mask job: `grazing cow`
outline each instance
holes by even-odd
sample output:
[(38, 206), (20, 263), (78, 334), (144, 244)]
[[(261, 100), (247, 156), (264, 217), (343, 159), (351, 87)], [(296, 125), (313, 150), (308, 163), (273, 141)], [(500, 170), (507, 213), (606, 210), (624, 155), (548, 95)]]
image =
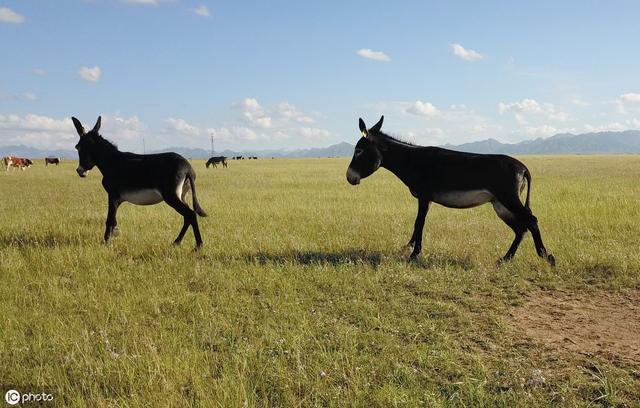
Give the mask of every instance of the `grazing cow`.
[[(515, 233), (515, 239), (506, 253), (499, 262), (508, 261), (513, 257), (527, 229), (532, 233), (537, 254), (554, 267), (556, 259), (548, 252), (543, 244), (537, 221), (529, 207), (529, 196), (531, 185), (531, 174), (523, 163), (511, 157), (503, 155), (465, 153), (434, 147), (418, 146), (403, 142), (385, 134), (381, 130), (384, 116), (378, 123), (368, 130), (363, 120), (359, 119), (359, 126), (362, 136), (355, 147), (354, 154), (346, 175), (348, 182), (353, 185), (359, 184), (361, 179), (369, 176), (379, 168), (383, 167), (395, 174), (409, 189), (412, 195), (418, 199), (418, 212), (414, 226), (414, 230), (408, 245), (414, 247), (410, 259), (415, 259), (421, 251), (423, 227), (430, 203), (434, 202), (450, 208), (469, 208), (491, 202), (497, 214)], [(524, 206), (520, 200), (520, 194), (524, 188), (525, 180), (527, 184), (527, 193)]]
[(6, 167), (6, 171), (8, 171), (9, 167), (12, 167), (19, 168), (22, 170), (24, 170), (29, 167), (33, 165), (33, 161), (29, 159), (24, 158), (20, 158), (13, 156), (8, 156), (3, 158), (3, 161)]
[(7, 172), (9, 168), (13, 162), (12, 161), (12, 156), (7, 156), (3, 157), (3, 163), (6, 168), (6, 170)]
[[(198, 250), (203, 244), (196, 216), (207, 217), (205, 211), (200, 207), (196, 195), (195, 181), (196, 175), (194, 170), (185, 158), (175, 153), (166, 153), (142, 155), (119, 151), (116, 146), (99, 135), (101, 120), (99, 116), (92, 131), (86, 132), (79, 120), (74, 117), (72, 119), (80, 139), (76, 147), (79, 157), (79, 165), (76, 171), (80, 177), (84, 177), (96, 165), (103, 175), (102, 184), (108, 195), (108, 209), (104, 241), (107, 242), (117, 226), (116, 213), (120, 204), (126, 201), (138, 205), (152, 205), (164, 201), (184, 217), (182, 228), (173, 244), (180, 244), (187, 230), (191, 225)], [(193, 210), (185, 203), (185, 196), (190, 189), (192, 193)]]
[(56, 166), (60, 164), (61, 159), (57, 157), (45, 157), (45, 165), (48, 166), (48, 164), (55, 164)]
[(211, 164), (214, 168), (217, 167), (217, 163), (222, 163), (223, 167), (226, 168), (227, 166), (227, 160), (226, 162), (227, 157), (223, 156), (214, 156), (216, 157), (212, 157), (206, 162), (206, 166), (208, 169)]

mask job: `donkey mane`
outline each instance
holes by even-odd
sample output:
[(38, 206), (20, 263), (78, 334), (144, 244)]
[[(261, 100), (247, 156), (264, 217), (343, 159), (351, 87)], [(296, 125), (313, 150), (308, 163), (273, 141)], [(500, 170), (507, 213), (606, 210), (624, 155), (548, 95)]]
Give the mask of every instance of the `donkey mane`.
[(118, 149), (117, 145), (110, 141), (104, 138), (104, 137), (97, 133), (90, 134), (92, 135), (97, 145), (104, 148), (109, 150), (118, 151)]

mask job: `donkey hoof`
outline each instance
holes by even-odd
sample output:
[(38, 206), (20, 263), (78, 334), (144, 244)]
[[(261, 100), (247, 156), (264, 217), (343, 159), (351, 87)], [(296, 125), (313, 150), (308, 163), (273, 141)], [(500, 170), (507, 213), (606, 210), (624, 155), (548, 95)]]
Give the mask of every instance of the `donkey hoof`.
[(552, 254), (548, 254), (546, 257), (546, 259), (550, 266), (554, 267), (556, 266), (556, 262), (555, 258)]
[(497, 260), (497, 264), (498, 266), (503, 265), (507, 263), (512, 260), (512, 257), (503, 256)]
[(202, 248), (202, 243), (199, 244), (198, 244), (194, 247), (193, 251), (196, 252), (200, 251)]
[(179, 246), (181, 243), (182, 242), (177, 240), (173, 242), (172, 245), (175, 246)]

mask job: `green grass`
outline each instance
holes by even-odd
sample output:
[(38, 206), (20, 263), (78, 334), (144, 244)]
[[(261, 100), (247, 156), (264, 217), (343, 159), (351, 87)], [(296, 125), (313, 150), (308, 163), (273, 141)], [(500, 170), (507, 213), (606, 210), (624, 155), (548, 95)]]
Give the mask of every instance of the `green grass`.
[[(527, 236), (513, 262), (498, 268), (495, 262), (511, 244), (512, 234), (488, 206), (467, 210), (453, 210), (434, 205), (428, 214), (422, 256), (416, 264), (407, 264), (408, 251), (403, 248), (411, 234), (417, 203), (400, 181), (383, 169), (353, 188), (345, 181), (347, 159), (266, 160), (231, 162), (228, 169), (205, 170), (203, 161), (195, 161), (199, 201), (210, 217), (199, 219), (205, 247), (196, 254), (191, 230), (179, 248), (170, 245), (182, 225), (181, 217), (165, 204), (146, 207), (123, 204), (118, 215), (120, 234), (107, 247), (101, 243), (106, 213), (106, 198), (97, 169), (85, 180), (74, 175), (75, 161), (45, 168), (40, 162), (26, 172), (0, 172), (0, 317), (0, 385), (50, 390), (60, 406), (410, 406), (638, 406), (640, 399), (640, 369), (637, 365), (595, 356), (574, 355), (551, 350), (523, 336), (509, 324), (509, 310), (538, 289), (583, 292), (614, 292), (640, 288), (640, 156), (592, 157), (522, 157), (533, 174), (532, 205), (548, 249), (556, 256), (558, 265), (554, 270), (536, 256), (531, 238)], [(530, 372), (540, 368), (547, 382), (538, 386), (526, 385)]]

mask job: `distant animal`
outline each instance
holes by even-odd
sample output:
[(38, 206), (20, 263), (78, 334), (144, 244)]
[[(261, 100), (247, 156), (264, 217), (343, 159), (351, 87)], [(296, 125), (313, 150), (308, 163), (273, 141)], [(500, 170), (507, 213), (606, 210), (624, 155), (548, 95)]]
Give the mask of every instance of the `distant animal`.
[[(409, 189), (412, 195), (418, 199), (418, 212), (414, 225), (414, 230), (408, 245), (414, 247), (409, 259), (414, 259), (421, 253), (423, 228), (430, 203), (434, 202), (450, 208), (469, 208), (490, 202), (498, 216), (515, 232), (515, 238), (509, 249), (499, 262), (508, 261), (514, 256), (527, 230), (532, 234), (537, 254), (554, 267), (555, 257), (548, 252), (543, 244), (537, 221), (530, 208), (531, 174), (525, 165), (514, 158), (504, 155), (463, 153), (436, 147), (417, 146), (394, 138), (382, 132), (381, 128), (384, 118), (383, 116), (372, 128), (367, 129), (363, 120), (359, 118), (359, 129), (362, 135), (355, 147), (353, 157), (347, 170), (346, 178), (350, 184), (355, 186), (382, 166), (397, 176)], [(527, 192), (524, 206), (520, 200), (520, 194), (524, 188), (525, 180), (527, 184)]]
[(240, 160), (244, 158), (241, 156), (235, 156), (231, 159), (236, 160)]
[(55, 164), (56, 166), (60, 164), (61, 159), (57, 157), (45, 157), (45, 165), (48, 166), (48, 164)]
[(214, 157), (208, 158), (210, 159), (206, 162), (206, 166), (208, 169), (211, 164), (214, 168), (217, 167), (218, 162), (219, 163), (223, 163), (222, 164), (225, 169), (227, 166), (227, 160), (226, 162), (227, 157), (223, 156), (216, 156)]
[(259, 158), (255, 156), (251, 156), (251, 157), (248, 158), (251, 159), (256, 160)]
[[(183, 216), (184, 223), (173, 244), (180, 244), (187, 230), (191, 225), (198, 250), (203, 244), (196, 216), (206, 217), (207, 215), (198, 203), (195, 185), (196, 174), (193, 168), (185, 158), (175, 153), (166, 153), (142, 155), (119, 151), (117, 147), (99, 134), (101, 123), (101, 116), (91, 131), (86, 132), (79, 120), (73, 116), (72, 120), (80, 139), (75, 147), (78, 152), (79, 164), (75, 172), (83, 178), (96, 165), (103, 175), (102, 184), (108, 195), (108, 209), (104, 241), (108, 242), (117, 225), (116, 214), (120, 204), (126, 201), (138, 205), (152, 205), (164, 201)], [(193, 210), (185, 203), (185, 196), (190, 189), (192, 193)]]
[(20, 168), (18, 169), (24, 170), (29, 167), (33, 165), (33, 161), (29, 159), (25, 158), (21, 158), (13, 156), (7, 156), (3, 158), (3, 162), (6, 167), (6, 172), (11, 167)]

